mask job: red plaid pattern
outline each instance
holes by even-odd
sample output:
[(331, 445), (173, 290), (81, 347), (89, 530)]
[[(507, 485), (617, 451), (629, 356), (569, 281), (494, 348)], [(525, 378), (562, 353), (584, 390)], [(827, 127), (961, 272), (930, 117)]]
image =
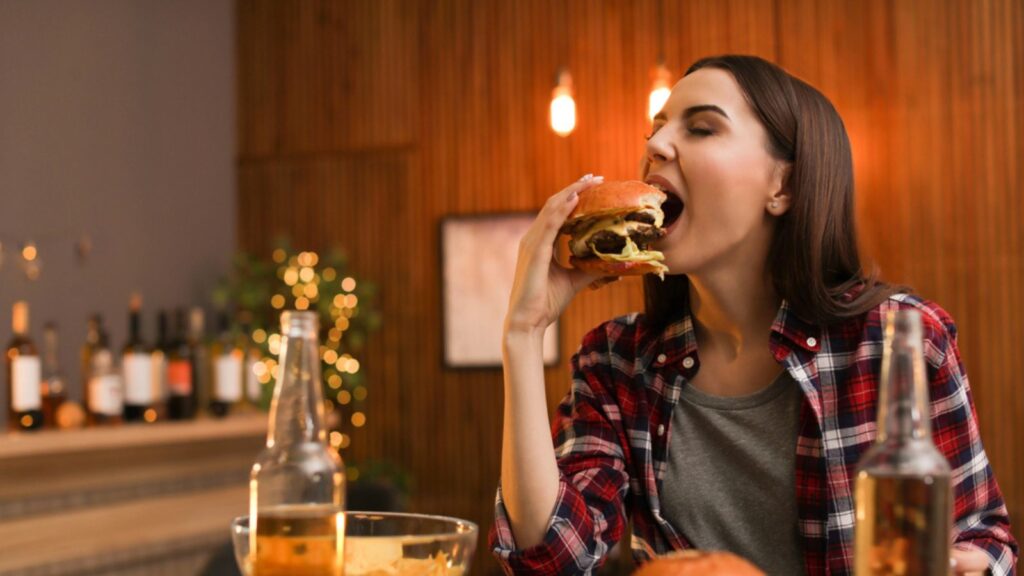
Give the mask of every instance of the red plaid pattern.
[[(859, 318), (825, 328), (801, 320), (784, 302), (772, 327), (771, 352), (804, 392), (796, 451), (797, 506), (807, 575), (852, 573), (854, 516), (853, 481), (856, 464), (874, 439), (883, 338), (882, 323), (886, 310), (912, 308), (922, 312), (934, 441), (953, 467), (955, 506), (954, 541), (978, 547), (990, 556), (993, 575), (1014, 575), (1018, 548), (1010, 532), (1007, 511), (981, 442), (968, 381), (956, 344), (956, 328), (951, 318), (939, 305), (901, 293)], [(683, 535), (660, 515), (659, 488), (664, 479), (671, 416), (683, 386), (700, 367), (692, 318), (688, 310), (661, 331), (651, 330), (640, 314), (610, 320), (590, 332), (572, 359), (572, 387), (558, 408), (552, 431), (561, 475), (557, 501), (543, 543), (525, 550), (516, 547), (499, 486), (490, 540), (493, 551), (508, 574), (590, 574), (598, 569), (610, 547), (621, 538), (628, 517), (633, 521), (632, 552), (637, 563), (668, 551), (692, 547)]]

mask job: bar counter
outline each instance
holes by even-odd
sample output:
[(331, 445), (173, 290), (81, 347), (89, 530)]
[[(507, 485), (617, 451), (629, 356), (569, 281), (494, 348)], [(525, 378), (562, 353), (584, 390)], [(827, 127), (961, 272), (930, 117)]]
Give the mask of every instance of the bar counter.
[(66, 431), (45, 431), (33, 434), (12, 434), (0, 439), (0, 575), (115, 574), (119, 575), (199, 573), (213, 552), (228, 543), (230, 518), (246, 513), (248, 471), (264, 440), (267, 414), (251, 412), (219, 420), (211, 419)]

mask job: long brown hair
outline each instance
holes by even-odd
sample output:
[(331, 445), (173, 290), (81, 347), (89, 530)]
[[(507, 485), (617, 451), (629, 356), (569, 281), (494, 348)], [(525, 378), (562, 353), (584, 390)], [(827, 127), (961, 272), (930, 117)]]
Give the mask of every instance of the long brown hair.
[[(716, 68), (731, 72), (768, 133), (768, 151), (776, 158), (790, 164), (790, 170), (785, 185), (792, 196), (790, 209), (778, 219), (767, 262), (775, 290), (801, 318), (822, 325), (829, 325), (863, 314), (903, 288), (889, 286), (864, 273), (858, 251), (854, 221), (854, 182), (851, 150), (844, 124), (830, 101), (816, 89), (768, 61), (754, 56), (725, 55), (700, 59), (687, 70), (686, 75), (703, 68)], [(668, 276), (662, 281), (649, 275), (644, 280), (646, 318), (655, 325), (663, 324), (676, 314), (689, 295), (689, 281), (685, 275)]]

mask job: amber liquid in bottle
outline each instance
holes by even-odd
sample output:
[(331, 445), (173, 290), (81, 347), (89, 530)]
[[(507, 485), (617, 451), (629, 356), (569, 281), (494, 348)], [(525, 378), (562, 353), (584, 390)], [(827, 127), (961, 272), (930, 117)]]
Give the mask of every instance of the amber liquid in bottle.
[(856, 576), (943, 576), (949, 573), (949, 551), (951, 543), (952, 501), (949, 464), (932, 442), (929, 419), (930, 413), (923, 353), (921, 319), (916, 311), (889, 312), (886, 319), (876, 441), (858, 465), (855, 489), (856, 518), (854, 559)]

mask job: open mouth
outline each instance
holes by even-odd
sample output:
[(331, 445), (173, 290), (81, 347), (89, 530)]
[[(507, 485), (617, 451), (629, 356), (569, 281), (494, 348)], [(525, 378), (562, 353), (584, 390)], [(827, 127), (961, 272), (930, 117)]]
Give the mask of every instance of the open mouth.
[(675, 223), (681, 215), (684, 209), (684, 204), (679, 197), (672, 193), (668, 193), (667, 198), (662, 205), (662, 209), (664, 216), (663, 227), (667, 229)]

